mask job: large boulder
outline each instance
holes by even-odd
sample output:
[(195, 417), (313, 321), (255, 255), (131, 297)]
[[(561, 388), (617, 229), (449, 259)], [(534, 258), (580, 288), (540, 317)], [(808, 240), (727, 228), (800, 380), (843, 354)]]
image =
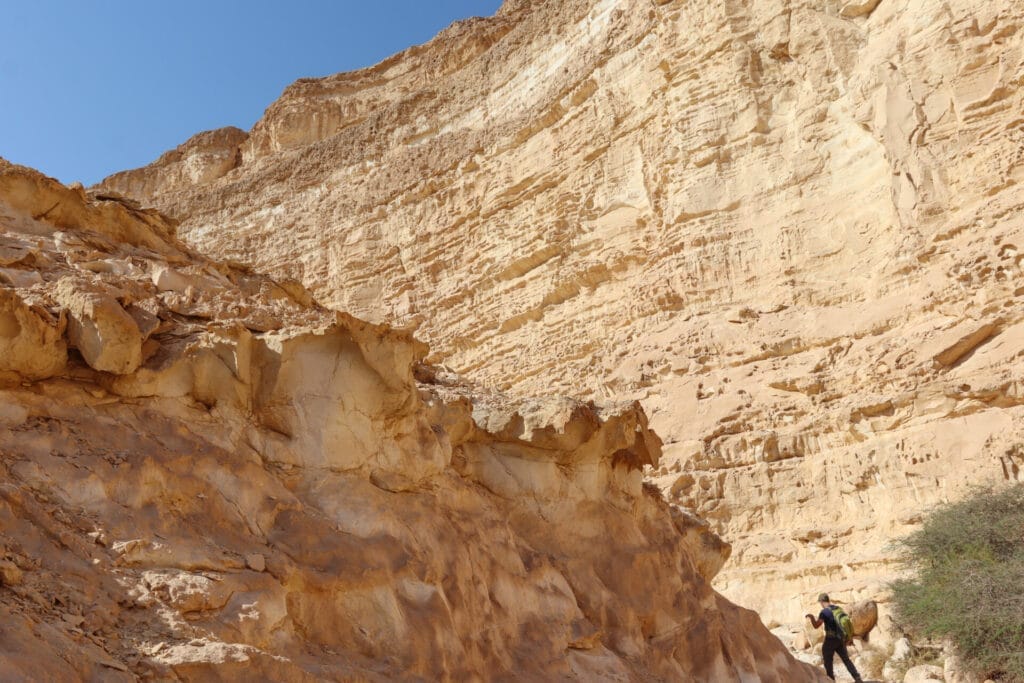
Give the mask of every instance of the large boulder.
[(878, 622), (878, 607), (876, 602), (872, 600), (867, 600), (850, 604), (845, 608), (853, 623), (854, 631), (854, 636), (860, 638), (865, 641), (868, 641), (870, 632), (874, 629)]
[(68, 313), (68, 337), (72, 347), (77, 348), (88, 365), (97, 370), (123, 375), (133, 373), (142, 362), (142, 335), (135, 321), (114, 297), (90, 288), (78, 281), (70, 278), (63, 278), (57, 287), (55, 297)]

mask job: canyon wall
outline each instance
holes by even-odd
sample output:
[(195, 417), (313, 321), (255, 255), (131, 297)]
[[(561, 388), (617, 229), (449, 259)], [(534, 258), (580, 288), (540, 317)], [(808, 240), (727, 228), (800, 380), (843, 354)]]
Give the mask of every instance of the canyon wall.
[(0, 663), (5, 681), (218, 681), (563, 680), (717, 680), (820, 681), (820, 673), (792, 658), (751, 611), (732, 605), (709, 585), (730, 551), (702, 522), (669, 505), (641, 472), (658, 464), (662, 446), (637, 402), (600, 405), (568, 399), (515, 399), (462, 382), (448, 371), (422, 362), (428, 348), (409, 334), (322, 308), (295, 281), (275, 280), (200, 255), (175, 238), (173, 221), (129, 202), (84, 193), (0, 160)]
[(457, 23), (432, 40), (363, 71), (300, 81), (289, 87), (247, 134), (232, 129), (201, 134), (148, 167), (113, 175), (99, 189), (132, 197), (179, 218), (183, 237), (210, 253), (301, 281), (324, 303), (377, 322), (414, 327), (433, 349), (430, 359), (515, 396), (554, 391), (589, 398), (641, 401), (664, 443), (664, 458), (647, 472), (670, 499), (703, 516), (735, 547), (717, 581), (725, 594), (772, 620), (798, 619), (820, 589), (847, 599), (878, 596), (894, 570), (886, 545), (916, 525), (925, 509), (977, 482), (1019, 480), (1024, 453), (1021, 370), (1024, 341), (1021, 274), (1024, 132), (1024, 7), (1013, 1), (869, 0), (711, 0), (522, 0), (506, 3), (495, 17)]

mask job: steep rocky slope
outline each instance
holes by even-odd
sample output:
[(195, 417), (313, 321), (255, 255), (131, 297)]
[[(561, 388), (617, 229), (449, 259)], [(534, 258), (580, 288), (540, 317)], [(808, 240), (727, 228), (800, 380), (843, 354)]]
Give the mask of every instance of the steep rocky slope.
[(649, 472), (671, 498), (701, 513), (735, 546), (733, 557), (717, 581), (726, 594), (774, 619), (797, 619), (820, 588), (852, 598), (879, 594), (879, 580), (892, 575), (885, 544), (917, 522), (922, 510), (980, 480), (1018, 480), (1024, 458), (1020, 374), (1024, 337), (1021, 291), (1024, 7), (1009, 0), (842, 0), (811, 1), (522, 0), (507, 3), (495, 17), (458, 23), (431, 41), (363, 71), (295, 83), (249, 132), (204, 133), (150, 167), (114, 175), (102, 184), (179, 217), (186, 239), (216, 254), (303, 281), (322, 301), (379, 322), (417, 326), (438, 360), (476, 379), (517, 394), (546, 391), (643, 402), (666, 446), (662, 464)]
[(671, 507), (641, 476), (641, 467), (657, 465), (661, 444), (637, 403), (602, 406), (565, 399), (514, 399), (465, 385), (444, 370), (421, 363), (427, 348), (408, 334), (318, 307), (298, 283), (274, 280), (197, 254), (175, 239), (173, 224), (160, 215), (102, 195), (92, 197), (0, 159), (0, 667), (5, 681), (236, 680), (727, 680), (816, 681), (820, 674), (794, 660), (749, 611), (727, 602), (708, 585), (729, 549), (699, 521)]

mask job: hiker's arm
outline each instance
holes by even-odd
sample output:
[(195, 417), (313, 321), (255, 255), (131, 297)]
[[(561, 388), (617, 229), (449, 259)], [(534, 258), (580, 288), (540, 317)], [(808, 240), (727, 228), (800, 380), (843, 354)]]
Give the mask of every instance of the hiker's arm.
[(810, 620), (814, 628), (818, 628), (822, 625), (822, 621), (816, 618), (811, 614), (804, 615)]

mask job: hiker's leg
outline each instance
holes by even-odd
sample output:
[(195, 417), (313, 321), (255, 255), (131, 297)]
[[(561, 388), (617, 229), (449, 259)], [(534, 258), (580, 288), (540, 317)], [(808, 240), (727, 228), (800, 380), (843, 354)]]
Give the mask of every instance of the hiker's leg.
[(860, 680), (860, 676), (848, 653), (847, 648), (845, 644), (840, 644), (836, 649), (847, 669), (856, 682)]
[(834, 639), (826, 637), (823, 643), (822, 650), (822, 654), (823, 662), (826, 674), (829, 678), (834, 680), (833, 661), (836, 650), (836, 645), (838, 641)]

